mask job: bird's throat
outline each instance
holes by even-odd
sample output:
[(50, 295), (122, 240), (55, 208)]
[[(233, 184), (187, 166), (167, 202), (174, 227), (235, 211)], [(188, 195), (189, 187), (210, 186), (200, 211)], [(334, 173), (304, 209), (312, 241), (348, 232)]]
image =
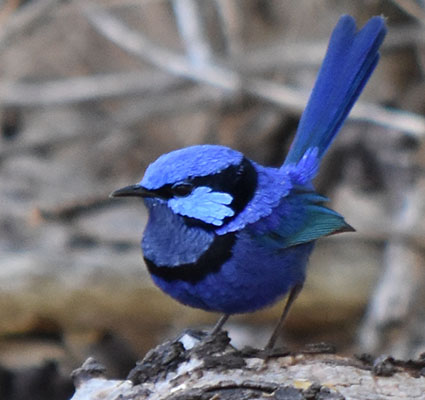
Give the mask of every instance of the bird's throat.
[(201, 227), (187, 224), (184, 217), (175, 214), (165, 205), (156, 204), (155, 207), (149, 207), (150, 211), (149, 220), (142, 241), (142, 246), (144, 257), (150, 273), (169, 281), (174, 280), (181, 280), (191, 282), (196, 282), (203, 279), (207, 274), (218, 271), (225, 261), (231, 257), (232, 249), (236, 239), (236, 234), (217, 235), (212, 230), (206, 230)]

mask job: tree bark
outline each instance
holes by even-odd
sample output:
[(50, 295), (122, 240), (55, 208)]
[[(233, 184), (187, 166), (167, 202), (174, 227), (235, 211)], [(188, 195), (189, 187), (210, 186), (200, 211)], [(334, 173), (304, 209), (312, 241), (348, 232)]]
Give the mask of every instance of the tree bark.
[(333, 354), (332, 347), (322, 344), (307, 347), (303, 350), (296, 353), (283, 349), (277, 349), (270, 352), (252, 349), (236, 350), (229, 345), (229, 339), (225, 331), (214, 337), (205, 337), (201, 340), (195, 339), (192, 333), (185, 333), (179, 340), (164, 343), (153, 349), (136, 366), (130, 373), (126, 381), (106, 379), (104, 368), (93, 359), (88, 359), (73, 375), (76, 392), (72, 400), (94, 399), (111, 400), (115, 399), (138, 400), (145, 399), (154, 400), (167, 399), (178, 400), (201, 399), (286, 399), (290, 400), (315, 399), (351, 399), (368, 400), (401, 399), (423, 399), (425, 394), (425, 356), (416, 360), (402, 361), (383, 356), (374, 359), (370, 356), (364, 355), (354, 358), (343, 357)]

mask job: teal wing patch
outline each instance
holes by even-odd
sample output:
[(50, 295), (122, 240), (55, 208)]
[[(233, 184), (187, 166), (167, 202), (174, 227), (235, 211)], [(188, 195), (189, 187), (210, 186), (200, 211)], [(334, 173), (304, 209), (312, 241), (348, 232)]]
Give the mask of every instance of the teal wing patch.
[(315, 240), (321, 237), (343, 232), (354, 231), (354, 229), (348, 224), (347, 224), (342, 216), (334, 211), (323, 206), (313, 204), (306, 207), (307, 214), (308, 216), (305, 225), (298, 231), (286, 238), (284, 242), (284, 247), (289, 247)]
[[(343, 217), (336, 212), (320, 204), (328, 200), (327, 198), (311, 191), (298, 191), (292, 195), (287, 197), (280, 207), (283, 211), (280, 216), (278, 224), (273, 224), (268, 221), (263, 222), (269, 228), (267, 229), (260, 227), (256, 234), (258, 240), (263, 242), (267, 246), (281, 249), (316, 240), (321, 237), (342, 232), (354, 231), (353, 227), (346, 223)], [(275, 218), (279, 211), (278, 211), (269, 218)]]

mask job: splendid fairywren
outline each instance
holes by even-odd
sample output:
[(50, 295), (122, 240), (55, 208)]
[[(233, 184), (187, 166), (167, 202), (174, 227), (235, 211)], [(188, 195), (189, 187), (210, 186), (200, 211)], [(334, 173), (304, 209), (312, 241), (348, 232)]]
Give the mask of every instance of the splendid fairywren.
[(308, 103), (303, 113), (292, 146), (281, 168), (264, 167), (248, 159), (239, 152), (223, 146), (213, 145), (192, 146), (163, 155), (148, 167), (141, 182), (112, 192), (112, 197), (131, 196), (142, 197), (149, 212), (149, 218), (142, 240), (143, 255), (154, 282), (165, 292), (183, 304), (209, 311), (224, 313), (214, 331), (219, 330), (229, 315), (253, 311), (272, 304), (285, 295), (289, 294), (282, 316), (266, 348), (272, 348), (282, 324), (305, 279), (307, 262), (316, 240), (323, 236), (353, 230), (338, 213), (324, 206), (327, 199), (315, 192), (312, 182), (318, 171), (321, 159), (332, 142), (377, 64), (379, 57), (378, 50), (386, 33), (385, 20), (381, 17), (372, 17), (361, 30), (357, 31), (354, 19), (346, 15), (341, 17), (331, 36), (327, 52)]

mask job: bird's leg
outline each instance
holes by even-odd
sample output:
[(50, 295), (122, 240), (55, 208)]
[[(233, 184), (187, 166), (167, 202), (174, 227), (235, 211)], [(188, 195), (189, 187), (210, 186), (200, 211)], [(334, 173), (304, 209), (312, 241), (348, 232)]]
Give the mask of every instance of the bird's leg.
[(282, 314), (267, 344), (264, 349), (268, 351), (274, 348), (274, 346), (282, 327), (285, 320), (293, 303), (297, 297), (301, 290), (303, 286), (302, 284), (296, 284), (291, 290), (289, 294)]
[(230, 315), (228, 314), (223, 314), (219, 319), (218, 321), (210, 333), (209, 336), (215, 336), (221, 329), (225, 323), (228, 319)]

